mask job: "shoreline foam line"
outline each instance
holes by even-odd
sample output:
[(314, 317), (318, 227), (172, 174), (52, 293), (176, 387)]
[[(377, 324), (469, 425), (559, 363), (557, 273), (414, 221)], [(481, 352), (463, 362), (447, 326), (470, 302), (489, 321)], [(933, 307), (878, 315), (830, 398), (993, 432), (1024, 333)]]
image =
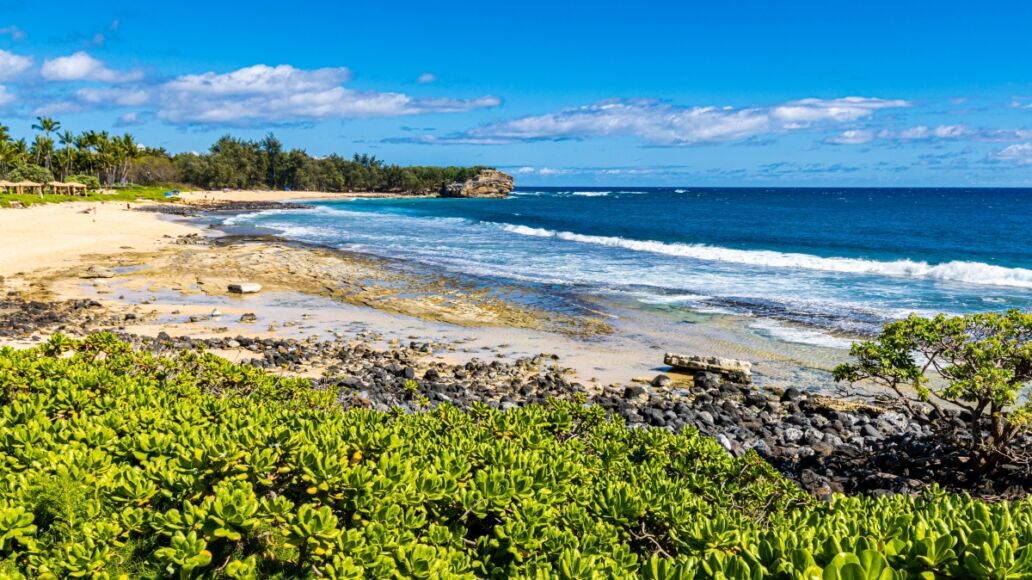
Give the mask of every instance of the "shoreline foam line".
[(495, 223), (503, 230), (513, 234), (583, 243), (706, 261), (727, 262), (762, 267), (811, 270), (864, 275), (877, 275), (900, 278), (918, 278), (985, 286), (997, 286), (1032, 289), (1032, 269), (1002, 267), (979, 262), (953, 261), (937, 264), (911, 260), (880, 261), (857, 258), (825, 257), (799, 253), (786, 253), (769, 250), (743, 250), (700, 244), (667, 243), (649, 240), (636, 240), (617, 237), (588, 235), (501, 223)]

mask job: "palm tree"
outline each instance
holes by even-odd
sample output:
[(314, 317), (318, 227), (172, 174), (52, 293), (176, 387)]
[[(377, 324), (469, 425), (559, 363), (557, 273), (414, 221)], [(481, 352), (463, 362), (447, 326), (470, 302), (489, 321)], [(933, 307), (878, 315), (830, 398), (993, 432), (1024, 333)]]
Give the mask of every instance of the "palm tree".
[[(49, 140), (50, 138), (50, 134), (59, 130), (61, 125), (60, 122), (48, 117), (37, 117), (38, 123), (32, 125), (32, 129), (38, 130), (43, 132), (45, 137)], [(47, 152), (45, 160), (45, 167), (49, 169), (51, 164), (51, 148)]]
[(53, 149), (53, 139), (41, 135), (37, 135), (31, 147), (32, 153), (36, 159), (36, 164), (41, 164), (42, 159), (46, 161), (44, 166), (48, 168), (48, 170)]
[(0, 177), (6, 179), (10, 168), (15, 162), (17, 158), (17, 152), (15, 144), (8, 139), (0, 140)]
[(140, 156), (140, 147), (131, 134), (125, 133), (121, 138), (115, 137), (116, 149), (120, 163), (118, 181), (122, 184), (126, 183), (128, 176), (128, 172), (131, 167), (133, 161)]
[(71, 165), (73, 158), (73, 152), (72, 148), (75, 143), (75, 137), (71, 131), (66, 130), (58, 136), (60, 144), (64, 146), (64, 166), (62, 180), (64, 180), (70, 173)]

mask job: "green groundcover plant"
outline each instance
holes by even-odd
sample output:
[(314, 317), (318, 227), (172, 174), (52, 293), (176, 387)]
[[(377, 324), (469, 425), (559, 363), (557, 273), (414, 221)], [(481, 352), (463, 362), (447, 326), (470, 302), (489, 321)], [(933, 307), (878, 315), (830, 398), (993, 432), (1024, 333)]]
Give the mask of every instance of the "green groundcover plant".
[(1032, 502), (987, 503), (934, 491), (918, 497), (846, 498), (816, 503), (754, 454), (733, 459), (716, 442), (693, 433), (631, 428), (593, 408), (574, 401), (502, 412), (478, 407), (467, 413), (446, 406), (415, 415), (339, 408), (334, 390), (314, 390), (306, 380), (277, 377), (192, 350), (163, 356), (135, 351), (110, 335), (98, 334), (78, 342), (59, 336), (32, 350), (0, 349), (0, 578), (49, 578), (488, 577), (581, 578), (599, 577), (892, 579), (897, 578), (1032, 578)]

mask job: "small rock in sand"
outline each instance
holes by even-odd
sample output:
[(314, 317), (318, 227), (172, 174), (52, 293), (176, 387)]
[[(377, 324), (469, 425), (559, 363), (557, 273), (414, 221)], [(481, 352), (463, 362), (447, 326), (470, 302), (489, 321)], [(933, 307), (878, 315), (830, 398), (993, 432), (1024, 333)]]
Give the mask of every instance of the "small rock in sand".
[(239, 321), (243, 323), (249, 323), (256, 322), (257, 318), (256, 313), (247, 312), (249, 313), (243, 313), (240, 317)]
[(673, 381), (670, 377), (664, 374), (660, 374), (653, 378), (650, 384), (654, 387), (662, 388), (671, 385)]
[(260, 284), (254, 283), (233, 283), (228, 285), (228, 291), (234, 293), (246, 294), (251, 293), (256, 293), (261, 291), (262, 287)]

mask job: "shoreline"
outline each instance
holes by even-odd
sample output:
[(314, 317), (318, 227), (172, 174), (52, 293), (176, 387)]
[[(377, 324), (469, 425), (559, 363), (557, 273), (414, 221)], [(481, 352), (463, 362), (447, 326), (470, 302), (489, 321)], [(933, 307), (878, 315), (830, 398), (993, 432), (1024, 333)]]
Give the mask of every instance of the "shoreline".
[[(166, 215), (166, 210), (188, 207), (206, 211), (205, 194), (211, 204), (293, 203), (307, 198), (275, 199), (285, 192), (189, 192), (185, 204), (154, 204), (158, 212), (130, 211), (114, 204), (68, 203), (0, 213), (0, 223), (16, 220), (33, 235), (22, 240), (35, 248), (33, 265), (55, 248), (74, 248), (40, 270), (18, 276), (15, 271), (28, 269), (25, 258), (14, 267), (10, 255), (0, 260), (0, 275), (8, 276), (2, 290), (28, 292), (32, 298), (96, 300), (112, 311), (131, 312), (136, 318), (125, 330), (156, 336), (160, 332), (209, 338), (259, 332), (282, 338), (302, 338), (316, 334), (327, 336), (336, 325), (361, 324), (395, 340), (452, 341), (459, 336), (463, 342), (451, 348), (452, 360), (466, 361), (478, 354), (508, 359), (544, 353), (556, 355), (575, 371), (580, 381), (598, 385), (649, 381), (667, 368), (661, 362), (666, 351), (748, 359), (756, 364), (758, 383), (785, 386), (804, 384), (818, 391), (828, 382), (826, 373), (806, 366), (827, 357), (814, 347), (782, 343), (749, 329), (749, 320), (732, 316), (687, 319), (598, 298), (557, 312), (537, 305), (530, 289), (469, 280), (442, 272), (428, 272), (424, 266), (262, 236), (260, 240), (241, 240), (196, 220)], [(265, 287), (258, 296), (232, 296), (225, 290), (229, 282), (256, 281)], [(204, 318), (214, 308), (226, 313), (219, 324), (207, 324)], [(234, 319), (251, 311), (262, 323), (237, 324)], [(54, 223), (55, 233), (43, 235), (34, 222)], [(311, 192), (311, 199), (324, 199), (323, 192)], [(87, 272), (91, 266), (102, 271), (101, 277)], [(90, 244), (81, 242), (84, 232), (90, 236)], [(827, 370), (835, 361), (820, 364)]]
[[(717, 441), (732, 457), (754, 452), (813, 495), (823, 498), (832, 493), (916, 493), (964, 467), (927, 464), (928, 450), (940, 443), (934, 429), (944, 421), (923, 411), (912, 414), (881, 404), (878, 392), (865, 386), (830, 389), (802, 368), (792, 349), (770, 349), (773, 340), (757, 335), (754, 344), (741, 340), (750, 319), (726, 315), (665, 316), (602, 300), (589, 307), (606, 316), (607, 332), (559, 333), (516, 302), (485, 295), (473, 285), (400, 263), (263, 236), (249, 241), (200, 226), (199, 222), (151, 211), (127, 211), (121, 206), (78, 203), (0, 212), (0, 224), (20, 222), (21, 244), (38, 243), (37, 252), (70, 247), (57, 262), (33, 264), (5, 255), (0, 260), (0, 272), (14, 272), (0, 284), (0, 347), (30, 348), (57, 331), (74, 338), (100, 331), (111, 332), (137, 349), (160, 353), (203, 350), (228, 361), (310, 381), (313, 388), (340, 388), (340, 405), (386, 411), (416, 412), (444, 404), (467, 410), (477, 403), (504, 410), (556, 400), (582, 400), (631, 426), (673, 430), (695, 429)], [(678, 373), (663, 364), (664, 351), (738, 358), (754, 361), (752, 382), (739, 383), (713, 372)], [(986, 497), (1006, 497), (1019, 492), (1001, 482), (981, 482), (966, 475), (948, 485)], [(230, 294), (228, 281), (249, 281), (252, 276), (266, 287), (256, 294)], [(492, 327), (482, 324), (488, 311), (503, 315)], [(957, 422), (957, 411), (948, 409), (946, 421)], [(45, 217), (52, 229), (48, 231), (37, 223)], [(465, 316), (465, 325), (449, 316)]]

